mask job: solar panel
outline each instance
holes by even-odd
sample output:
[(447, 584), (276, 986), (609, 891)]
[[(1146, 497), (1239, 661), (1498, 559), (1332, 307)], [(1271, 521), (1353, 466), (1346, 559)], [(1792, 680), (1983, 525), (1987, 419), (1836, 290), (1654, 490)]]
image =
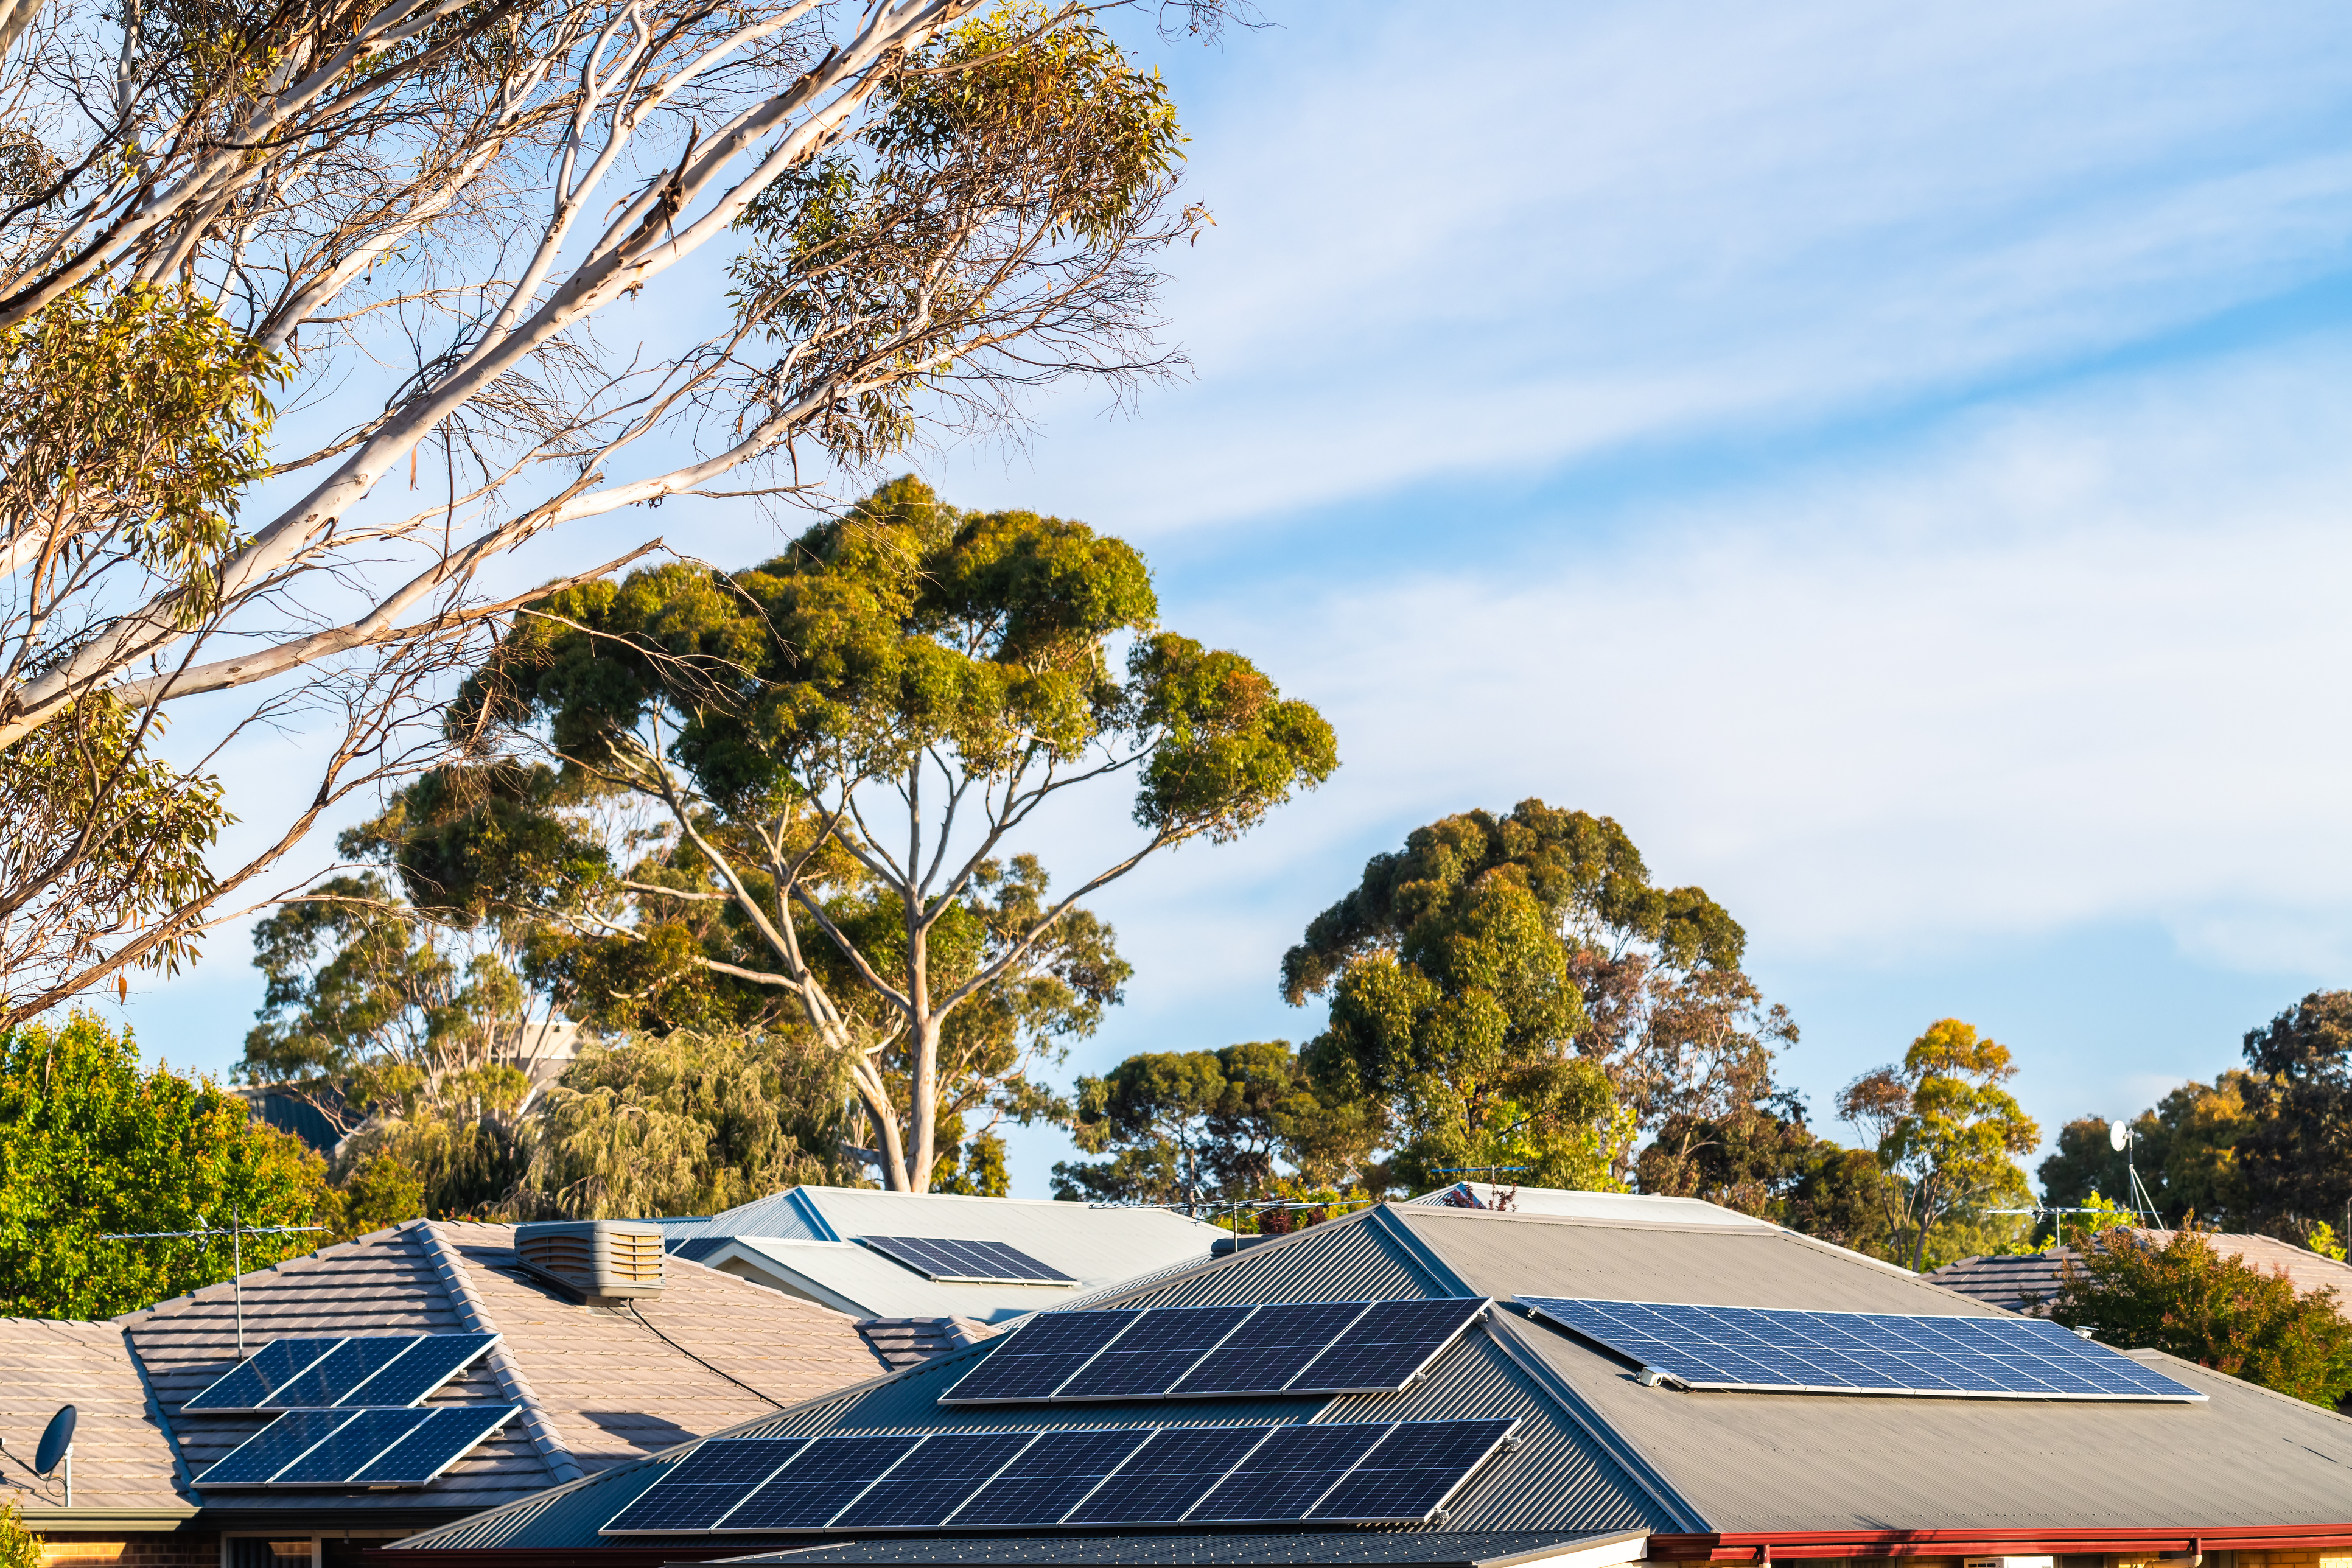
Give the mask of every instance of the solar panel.
[(812, 1441), (782, 1469), (753, 1491), (720, 1521), (720, 1528), (730, 1531), (782, 1531), (822, 1528), (890, 1470), (920, 1439), (915, 1435), (829, 1436)]
[(1295, 1426), (1277, 1428), (1185, 1515), (1191, 1523), (1289, 1522), (1300, 1519), (1391, 1429), (1386, 1422)]
[(352, 1388), (337, 1402), (380, 1406), (418, 1404), (483, 1355), (499, 1336), (492, 1332), (425, 1336), (404, 1354)]
[(1246, 1305), (1153, 1310), (1120, 1338), (1116, 1349), (1097, 1356), (1053, 1393), (1056, 1400), (1160, 1397), (1255, 1310)]
[(1489, 1304), (1485, 1298), (1445, 1298), (1378, 1302), (1287, 1303), (1245, 1307), (1160, 1308), (1144, 1311), (1047, 1313), (1033, 1319), (939, 1400), (943, 1405), (1245, 1396), (1283, 1393), (1328, 1394), (1402, 1390)]
[(1399, 1423), (1370, 1453), (1307, 1511), (1306, 1517), (1318, 1521), (1360, 1522), (1420, 1522), (1429, 1521), (1509, 1436), (1517, 1424), (1515, 1418)]
[(266, 1408), (271, 1394), (344, 1343), (341, 1337), (275, 1340), (260, 1347), (250, 1357), (188, 1400), (183, 1407), (185, 1411), (248, 1411)]
[(983, 1361), (941, 1397), (940, 1403), (982, 1403), (1044, 1399), (1145, 1314), (1136, 1310), (1052, 1312), (1038, 1315), (992, 1348)]
[(1293, 1380), (1293, 1388), (1336, 1393), (1402, 1389), (1488, 1305), (1484, 1298), (1465, 1298), (1375, 1302)]
[(299, 1410), (286, 1413), (209, 1468), (194, 1482), (199, 1489), (227, 1485), (262, 1485), (359, 1413), (350, 1410)]
[(1057, 1522), (1131, 1455), (1151, 1434), (1148, 1427), (1045, 1432), (1021, 1454), (1018, 1463), (983, 1486), (953, 1517), (955, 1526), (1039, 1526)]
[(422, 1409), (403, 1408), (391, 1410), (362, 1410), (292, 1463), (269, 1479), (273, 1485), (312, 1484), (340, 1484), (362, 1469), (427, 1419), (427, 1413)]
[(723, 1439), (707, 1442), (683, 1459), (667, 1467), (662, 1478), (603, 1526), (603, 1533), (667, 1533), (709, 1530), (755, 1488), (785, 1465), (810, 1439), (797, 1437)]
[(262, 1405), (274, 1408), (325, 1407), (352, 1404), (367, 1404), (371, 1401), (346, 1399), (352, 1389), (425, 1341), (422, 1335), (358, 1337), (343, 1340), (335, 1349), (270, 1393)]
[(918, 1448), (891, 1469), (886, 1483), (878, 1484), (829, 1522), (835, 1529), (938, 1527), (982, 1486), (1010, 1464), (1034, 1437), (1034, 1433), (946, 1433), (928, 1436)]
[(445, 1405), (428, 1409), (425, 1419), (405, 1436), (351, 1477), (352, 1483), (383, 1486), (421, 1486), (429, 1482), (520, 1414), (520, 1405)]
[(454, 1405), (425, 1409), (299, 1409), (286, 1412), (196, 1478), (197, 1488), (303, 1486), (420, 1486), (428, 1482), (520, 1412), (517, 1405)]
[(869, 1247), (933, 1279), (986, 1283), (1076, 1286), (1079, 1280), (1004, 1243), (962, 1239), (872, 1236), (856, 1238)]
[(2078, 1400), (2190, 1401), (2206, 1395), (2045, 1319), (1832, 1312), (1523, 1297), (1520, 1303), (1578, 1334), (1696, 1389)]
[(1282, 1389), (1366, 1310), (1363, 1303), (1309, 1303), (1261, 1306), (1248, 1320), (1170, 1387), (1171, 1395)]
[(1069, 1523), (1150, 1524), (1176, 1522), (1269, 1434), (1264, 1426), (1161, 1428), (1115, 1473), (1066, 1518)]

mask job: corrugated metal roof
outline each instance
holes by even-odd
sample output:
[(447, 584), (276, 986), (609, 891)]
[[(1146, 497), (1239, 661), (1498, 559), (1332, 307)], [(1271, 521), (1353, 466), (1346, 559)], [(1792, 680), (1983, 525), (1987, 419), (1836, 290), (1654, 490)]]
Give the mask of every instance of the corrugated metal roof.
[(1451, 1207), (1591, 1219), (1615, 1219), (1647, 1225), (1684, 1224), (1769, 1228), (1771, 1223), (1696, 1198), (1659, 1195), (1521, 1187), (1465, 1181), (1404, 1201), (1410, 1205)]
[[(1164, 1209), (1098, 1207), (1084, 1204), (803, 1186), (705, 1218), (661, 1221), (673, 1252), (861, 1317), (964, 1317), (1001, 1323), (1168, 1269), (1206, 1262), (1223, 1230)], [(936, 1281), (856, 1243), (866, 1236), (915, 1236), (995, 1241), (1012, 1246), (1079, 1281), (1076, 1288)]]
[(1297, 1532), (1169, 1535), (943, 1537), (913, 1541), (860, 1541), (802, 1549), (747, 1560), (781, 1564), (1067, 1564), (1186, 1563), (1239, 1568), (1258, 1564), (1368, 1563), (1460, 1564), (1466, 1568), (1508, 1563), (1527, 1555), (1627, 1540), (1630, 1548), (1637, 1538), (1603, 1534), (1566, 1538), (1544, 1531), (1407, 1532), (1386, 1531), (1305, 1531)]
[[(1449, 1531), (1519, 1531), (1552, 1540), (1609, 1531), (1706, 1531), (2274, 1527), (2341, 1521), (2352, 1505), (2352, 1420), (2147, 1352), (2210, 1398), (2190, 1406), (1685, 1392), (1641, 1386), (1619, 1360), (1506, 1306), (1442, 1354), (1422, 1384), (1401, 1394), (1336, 1398), (948, 1409), (936, 1397), (993, 1347), (979, 1346), (736, 1429), (742, 1435), (890, 1430), (1065, 1427), (1162, 1422), (1330, 1421), (1509, 1414), (1522, 1420), (1521, 1445), (1484, 1468), (1449, 1509)], [(1135, 1305), (1535, 1291), (1648, 1300), (1977, 1315), (1998, 1311), (1903, 1272), (1771, 1227), (1693, 1227), (1430, 1208), (1390, 1208), (1336, 1222), (1130, 1293)], [(658, 1475), (670, 1455), (411, 1540), (407, 1546), (589, 1549), (600, 1526)], [(1134, 1561), (1174, 1563), (1218, 1549), (1208, 1535), (1161, 1535)], [(843, 1561), (922, 1563), (934, 1549), (859, 1547)], [(1038, 1535), (1000, 1539), (1007, 1562), (1055, 1561)]]

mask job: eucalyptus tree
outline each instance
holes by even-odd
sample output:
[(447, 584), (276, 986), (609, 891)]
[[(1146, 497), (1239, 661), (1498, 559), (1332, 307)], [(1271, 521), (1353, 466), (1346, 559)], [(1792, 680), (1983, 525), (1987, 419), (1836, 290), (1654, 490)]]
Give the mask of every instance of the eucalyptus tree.
[[(877, 461), (921, 433), (998, 420), (1022, 389), (1071, 374), (1114, 382), (1170, 368), (1156, 346), (1152, 253), (1203, 220), (1173, 199), (1181, 138), (1164, 84), (1116, 47), (1087, 7), (951, 0), (16, 0), (0, 19), (16, 42), (0, 63), (0, 806), (18, 826), (0, 870), (0, 1026), (135, 965), (177, 963), (208, 914), (360, 784), (419, 763), (407, 721), (521, 600), (484, 587), (502, 556), (571, 523), (684, 494), (790, 492), (803, 473)], [(254, 688), (264, 721), (298, 708), (332, 719), (316, 793), (243, 868), (212, 870), (204, 855), (229, 814), (205, 767), (174, 773), (152, 750), (166, 707), (208, 693)], [(557, 586), (627, 563), (590, 562), (556, 548)], [(1214, 28), (1216, 0), (1165, 8), (1193, 31)]]
[[(666, 988), (724, 982), (811, 1031), (845, 1061), (890, 1187), (923, 1191), (935, 1180), (943, 1133), (972, 1115), (1031, 1117), (1062, 1110), (1029, 1068), (1093, 1026), (1127, 976), (1109, 929), (1080, 903), (1155, 856), (1193, 840), (1231, 841), (1338, 765), (1331, 727), (1245, 659), (1160, 628), (1151, 576), (1137, 551), (1081, 523), (1020, 511), (965, 513), (907, 478), (809, 531), (779, 558), (740, 573), (669, 563), (564, 590), (531, 605), (467, 687), (450, 721), (475, 757), (413, 790), (399, 862), (413, 901), (464, 918), (536, 923), (542, 966), (570, 965), (575, 1005), (592, 1005), (600, 986), (633, 1008)], [(1064, 804), (1127, 782), (1135, 833), (1056, 884), (1046, 860), (1068, 861), (1085, 817)], [(533, 761), (551, 768), (545, 787), (517, 788)]]

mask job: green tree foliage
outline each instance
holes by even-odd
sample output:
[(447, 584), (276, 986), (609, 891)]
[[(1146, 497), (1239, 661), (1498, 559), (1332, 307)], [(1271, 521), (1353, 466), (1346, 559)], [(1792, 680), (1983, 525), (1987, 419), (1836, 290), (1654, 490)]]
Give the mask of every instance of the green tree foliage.
[[(2249, 1211), (2243, 1174), (2238, 1164), (2239, 1146), (2254, 1122), (2248, 1106), (2249, 1073), (2231, 1068), (2210, 1084), (2191, 1082), (2168, 1093), (2156, 1107), (2133, 1120), (2134, 1144), (2128, 1158), (2162, 1216), (2177, 1221), (2191, 1215), (2210, 1226), (2225, 1229), (2247, 1223)], [(2113, 1149), (2107, 1120), (2086, 1116), (2066, 1123), (2058, 1135), (2055, 1151), (2037, 1168), (2046, 1204), (2061, 1207), (2079, 1206), (2092, 1193), (2127, 1194), (2130, 1190), (2126, 1154)]]
[(2314, 992), (2245, 1037), (2244, 1054), (2251, 1071), (2242, 1086), (2250, 1125), (2236, 1144), (2248, 1215), (2258, 1223), (2291, 1231), (2315, 1220), (2344, 1216), (2352, 1202), (2352, 990)]
[(1745, 933), (1700, 888), (1655, 888), (1633, 844), (1613, 821), (1528, 800), (1504, 815), (1470, 811), (1413, 831), (1402, 850), (1373, 857), (1357, 888), (1316, 918), (1283, 962), (1283, 991), (1293, 1005), (1328, 994), (1330, 1022), (1306, 1056), (1327, 1101), (1376, 1106), (1397, 1149), (1396, 1176), (1413, 1187), (1438, 1184), (1449, 1168), (1524, 1164), (1523, 1183), (1557, 1186), (1620, 1186), (1634, 1173), (1636, 1132), (1677, 1125), (1677, 1162), (1693, 1160), (1714, 1132), (1770, 1096), (1769, 1058), (1795, 1031), (1738, 970)]
[(1882, 1190), (1889, 1234), (1897, 1239), (1915, 1270), (1927, 1267), (1931, 1239), (1938, 1226), (1994, 1206), (2022, 1206), (2030, 1197), (2013, 1157), (2033, 1150), (2040, 1131), (2005, 1087), (2017, 1072), (2010, 1050), (1956, 1017), (1932, 1024), (1909, 1047), (1902, 1063), (1865, 1073), (1843, 1090), (1839, 1114), (1864, 1131), (1887, 1179)]
[[(201, 1218), (226, 1225), (234, 1212), (248, 1226), (336, 1225), (338, 1207), (321, 1161), (292, 1138), (252, 1119), (246, 1102), (206, 1081), (142, 1068), (133, 1041), (79, 1012), (61, 1025), (28, 1024), (0, 1037), (0, 1283), (11, 1315), (94, 1319), (130, 1311), (231, 1275), (231, 1249), (225, 1240), (100, 1241), (100, 1234), (196, 1229)], [(317, 1247), (327, 1236), (257, 1236), (244, 1241), (244, 1266), (253, 1268)]]
[[(46, 627), (37, 606), (74, 601), (122, 570), (164, 584), (184, 625), (209, 612), (215, 567), (232, 544), (238, 493), (264, 470), (277, 361), (236, 332), (198, 289), (105, 280), (70, 291), (39, 314), (0, 331), (0, 575), (18, 589), (0, 618), (0, 694), (48, 672), (59, 643), (89, 635), (83, 616)], [(194, 935), (179, 913), (209, 899), (216, 884), (204, 856), (230, 818), (215, 778), (178, 773), (150, 753), (158, 717), (99, 689), (61, 706), (43, 731), (0, 749), (0, 809), (11, 829), (0, 837), (0, 1030), (133, 966), (173, 972), (194, 954)]]
[(1055, 1167), (1056, 1197), (1206, 1205), (1279, 1194), (1290, 1184), (1329, 1188), (1345, 1184), (1369, 1160), (1369, 1129), (1360, 1105), (1329, 1106), (1320, 1098), (1288, 1041), (1241, 1043), (1213, 1052), (1145, 1054), (1129, 1058), (1102, 1078), (1080, 1078), (1073, 1131), (1081, 1151), (1112, 1157), (1097, 1163), (1063, 1163)]
[(0, 1505), (0, 1568), (45, 1568), (44, 1537), (25, 1527), (19, 1504), (12, 1500)]
[[(1193, 839), (1231, 840), (1337, 766), (1330, 727), (1241, 658), (1160, 629), (1149, 572), (1136, 551), (1080, 523), (1025, 512), (963, 513), (907, 478), (803, 534), (784, 555), (746, 573), (674, 564), (570, 590), (535, 605), (467, 687), (450, 721), (478, 760), (431, 779), (406, 800), (398, 860), (414, 903), (533, 928), (530, 973), (608, 1026), (796, 1026), (844, 1058), (892, 1188), (928, 1186), (950, 1128), (1060, 1111), (1034, 1071), (1093, 1028), (1128, 975), (1109, 931), (1078, 901), (1159, 852)], [(1034, 845), (1052, 842), (1052, 806), (1070, 791), (1125, 775), (1140, 837), (1060, 891)], [(544, 759), (552, 784), (538, 793), (518, 785)]]
[(620, 1046), (591, 1046), (543, 1099), (521, 1206), (530, 1215), (575, 1217), (711, 1214), (803, 1182), (846, 1184), (852, 1174), (834, 1161), (848, 1096), (846, 1065), (801, 1034), (762, 1033), (743, 1037), (715, 1037), (680, 1030)]
[(2105, 1230), (2063, 1268), (2061, 1293), (2052, 1306), (2052, 1317), (2063, 1324), (2093, 1328), (2103, 1341), (2120, 1347), (2151, 1347), (2317, 1405), (2334, 1408), (2352, 1389), (2352, 1323), (2340, 1315), (2332, 1289), (2300, 1296), (2283, 1272), (2265, 1274), (2238, 1258), (2222, 1256), (2200, 1233), (2183, 1228), (2161, 1242), (2123, 1227)]

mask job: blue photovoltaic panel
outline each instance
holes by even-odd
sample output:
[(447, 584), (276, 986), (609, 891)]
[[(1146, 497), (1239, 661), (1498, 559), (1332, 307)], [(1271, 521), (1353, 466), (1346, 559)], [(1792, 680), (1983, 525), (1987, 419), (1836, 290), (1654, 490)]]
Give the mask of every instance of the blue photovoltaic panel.
[(927, 1528), (940, 1525), (969, 1498), (1018, 1456), (1035, 1436), (1031, 1433), (946, 1433), (929, 1436), (915, 1451), (892, 1468), (886, 1482), (878, 1484), (829, 1522), (835, 1528)]
[(919, 1440), (916, 1435), (827, 1436), (813, 1440), (779, 1472), (757, 1489), (719, 1523), (727, 1531), (787, 1531), (822, 1528), (891, 1469)]
[(786, 1464), (809, 1439), (794, 1437), (709, 1440), (683, 1459), (668, 1467), (664, 1476), (604, 1525), (602, 1533), (667, 1533), (710, 1530), (752, 1489)]
[(339, 1402), (382, 1407), (418, 1404), (483, 1354), (499, 1337), (496, 1333), (465, 1333), (425, 1336), (398, 1359), (350, 1389)]
[(982, 1487), (952, 1518), (955, 1526), (1029, 1526), (1056, 1523), (1151, 1436), (1149, 1427), (1044, 1432), (1021, 1456), (1018, 1463)]
[(348, 1339), (315, 1363), (279, 1386), (267, 1399), (269, 1408), (308, 1408), (387, 1403), (347, 1398), (353, 1389), (417, 1345), (425, 1342), (425, 1335), (358, 1337)]
[(1079, 1283), (1076, 1279), (1001, 1242), (940, 1238), (867, 1236), (857, 1238), (868, 1247), (935, 1280), (1066, 1286)]
[(1814, 1311), (1523, 1297), (1520, 1303), (1584, 1337), (1696, 1389), (2116, 1401), (2190, 1401), (2206, 1395), (2048, 1320), (1987, 1316), (1937, 1316)]
[(1150, 1524), (1176, 1522), (1269, 1434), (1265, 1426), (1160, 1428), (1149, 1442), (1066, 1517), (1069, 1523)]
[(1281, 1390), (1366, 1310), (1366, 1303), (1270, 1304), (1257, 1308), (1239, 1328), (1169, 1388), (1171, 1395)]
[(1348, 1424), (1279, 1426), (1184, 1517), (1191, 1523), (1282, 1522), (1298, 1520), (1356, 1466), (1391, 1428), (1388, 1423)]
[(288, 1412), (209, 1468), (194, 1480), (197, 1487), (266, 1485), (280, 1470), (294, 1463), (305, 1452), (360, 1413), (350, 1409), (300, 1410)]
[(403, 1408), (392, 1410), (362, 1410), (271, 1479), (272, 1485), (341, 1484), (368, 1466), (426, 1420), (427, 1413), (421, 1409)]
[(425, 1420), (396, 1444), (352, 1477), (352, 1483), (385, 1486), (426, 1484), (520, 1413), (520, 1405), (445, 1405), (427, 1409)]
[[(1152, 1309), (1147, 1311), (1048, 1313), (1034, 1319), (976, 1370), (940, 1397), (945, 1405), (1383, 1392), (1406, 1387), (1489, 1303), (1483, 1298)], [(1054, 1353), (1065, 1342), (1083, 1350)], [(1090, 1319), (1104, 1319), (1104, 1327), (1088, 1328)], [(1032, 1346), (1028, 1336), (1051, 1334)]]
[(1053, 1393), (1055, 1399), (1160, 1397), (1255, 1310), (1244, 1305), (1150, 1310), (1116, 1345), (1092, 1361)]
[(1333, 1344), (1296, 1375), (1292, 1388), (1331, 1393), (1402, 1389), (1488, 1305), (1485, 1298), (1382, 1301), (1372, 1304)]
[(336, 1338), (278, 1339), (260, 1347), (253, 1355), (185, 1403), (183, 1408), (188, 1411), (247, 1411), (268, 1408), (272, 1394), (340, 1347), (345, 1341)]
[(1036, 1315), (1007, 1339), (995, 1345), (981, 1363), (941, 1396), (941, 1403), (957, 1403), (1045, 1399), (1107, 1345), (1146, 1314), (1136, 1310), (1051, 1312)]
[(1510, 1434), (1517, 1424), (1513, 1418), (1400, 1423), (1364, 1459), (1307, 1511), (1306, 1517), (1318, 1521), (1360, 1522), (1418, 1522), (1429, 1520)]

